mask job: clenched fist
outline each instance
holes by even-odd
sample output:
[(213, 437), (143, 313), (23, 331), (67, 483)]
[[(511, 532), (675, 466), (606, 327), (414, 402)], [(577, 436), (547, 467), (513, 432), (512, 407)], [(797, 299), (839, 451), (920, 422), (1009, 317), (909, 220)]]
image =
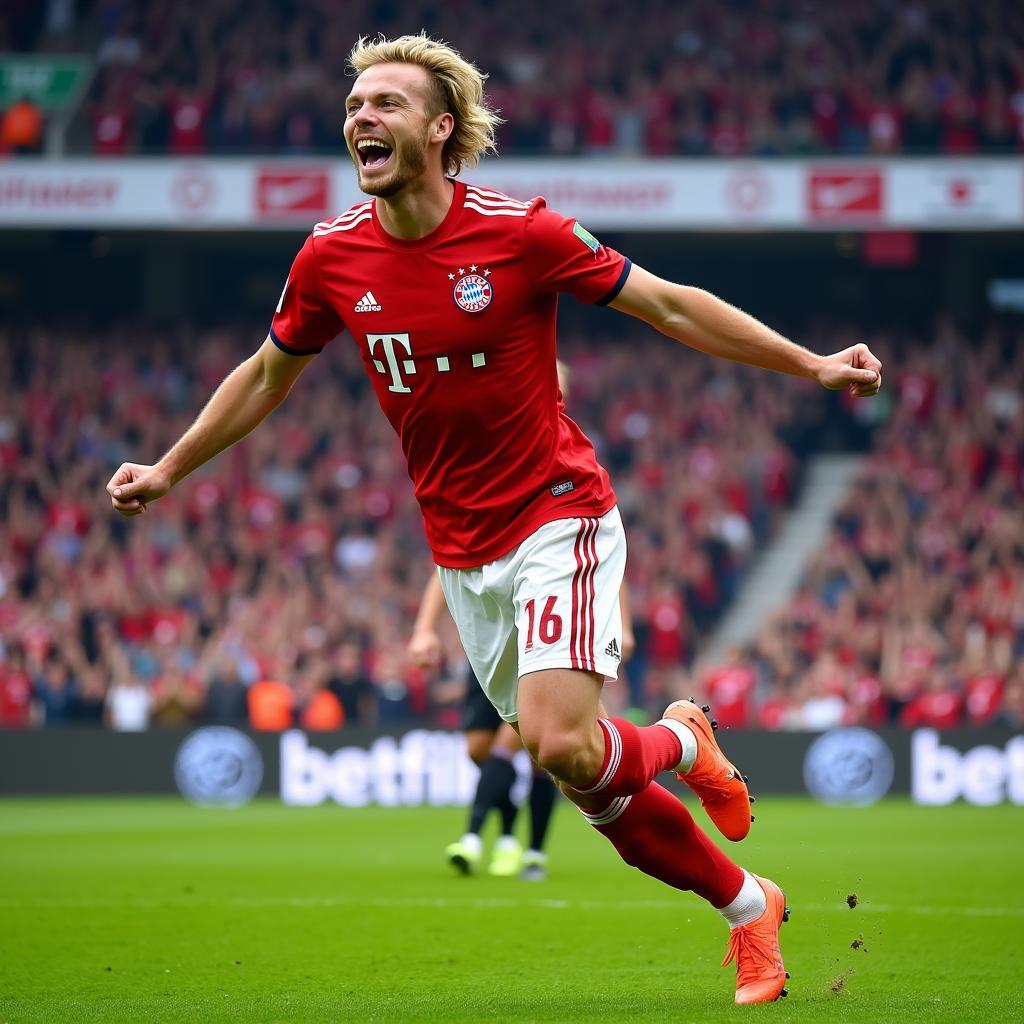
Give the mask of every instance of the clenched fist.
[(106, 486), (106, 491), (110, 496), (113, 509), (126, 516), (135, 516), (145, 511), (148, 503), (161, 497), (169, 491), (171, 484), (168, 478), (154, 466), (124, 463), (112, 477)]
[(881, 385), (881, 363), (864, 343), (859, 343), (838, 353), (824, 357), (818, 373), (818, 382), (828, 389), (839, 390), (849, 387), (851, 394), (857, 397), (867, 397), (877, 393)]

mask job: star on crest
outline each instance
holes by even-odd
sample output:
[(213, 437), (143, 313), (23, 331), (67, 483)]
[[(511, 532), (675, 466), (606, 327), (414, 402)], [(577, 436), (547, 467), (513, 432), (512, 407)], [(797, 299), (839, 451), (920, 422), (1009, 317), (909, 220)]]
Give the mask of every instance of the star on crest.
[(479, 271), (485, 278), (489, 278), (493, 274), (490, 268), (481, 269), (480, 265), (473, 263), (466, 267), (459, 267), (455, 273), (448, 273), (448, 280), (452, 281), (458, 278), (464, 277), (468, 273), (475, 274)]

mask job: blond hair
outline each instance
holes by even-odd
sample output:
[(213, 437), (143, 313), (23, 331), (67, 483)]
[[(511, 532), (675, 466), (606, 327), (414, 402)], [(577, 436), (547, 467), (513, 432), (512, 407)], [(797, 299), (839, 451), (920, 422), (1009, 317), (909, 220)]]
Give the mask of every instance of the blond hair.
[(368, 68), (382, 63), (405, 63), (419, 66), (428, 73), (432, 87), (431, 117), (447, 111), (454, 117), (454, 127), (442, 150), (442, 159), (446, 174), (457, 175), (464, 166), (475, 166), (486, 153), (496, 151), (495, 128), (504, 121), (483, 99), (483, 84), (487, 77), (448, 44), (431, 38), (423, 32), (417, 35), (404, 35), (392, 40), (381, 35), (373, 40), (360, 37), (349, 55), (348, 62), (355, 74), (360, 74)]

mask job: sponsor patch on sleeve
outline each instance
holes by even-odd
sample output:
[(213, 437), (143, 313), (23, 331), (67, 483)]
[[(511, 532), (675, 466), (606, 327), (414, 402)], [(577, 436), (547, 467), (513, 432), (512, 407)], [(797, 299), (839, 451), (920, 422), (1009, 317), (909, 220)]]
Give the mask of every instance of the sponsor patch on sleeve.
[(601, 244), (597, 238), (595, 237), (577, 221), (573, 227), (573, 234), (583, 242), (592, 252), (596, 254)]

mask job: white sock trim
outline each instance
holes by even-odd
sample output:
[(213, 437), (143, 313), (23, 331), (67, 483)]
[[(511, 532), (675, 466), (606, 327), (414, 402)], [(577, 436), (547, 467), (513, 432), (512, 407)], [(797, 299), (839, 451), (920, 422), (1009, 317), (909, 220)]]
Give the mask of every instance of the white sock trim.
[(767, 907), (767, 900), (764, 890), (750, 872), (744, 870), (744, 881), (738, 894), (732, 902), (719, 910), (729, 924), (730, 928), (734, 928), (751, 923), (764, 914)]
[(590, 824), (596, 827), (610, 824), (616, 820), (624, 813), (632, 799), (632, 795), (615, 798), (602, 812), (590, 813), (581, 809), (581, 813)]
[(684, 724), (673, 719), (662, 719), (654, 724), (664, 727), (674, 733), (679, 740), (682, 748), (682, 758), (674, 770), (683, 773), (689, 771), (694, 765), (697, 754), (697, 741), (693, 732)]
[(587, 795), (596, 793), (607, 787), (621, 763), (622, 753), (622, 739), (617, 729), (609, 719), (598, 719), (598, 722), (604, 733), (608, 757), (608, 761), (602, 773), (595, 784), (587, 788), (575, 789), (579, 793)]

